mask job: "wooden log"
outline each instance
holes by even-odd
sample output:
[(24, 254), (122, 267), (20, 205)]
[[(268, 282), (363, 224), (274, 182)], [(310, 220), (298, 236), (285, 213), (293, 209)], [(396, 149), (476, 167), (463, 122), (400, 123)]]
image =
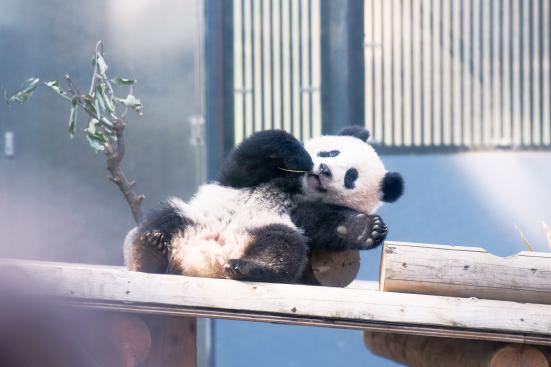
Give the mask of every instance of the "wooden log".
[(496, 342), (464, 340), (395, 334), (364, 332), (364, 343), (373, 353), (411, 367), (549, 367), (549, 363), (544, 353), (535, 347), (521, 344), (509, 344)]
[(180, 318), (165, 316), (148, 315), (145, 320), (151, 332), (151, 348), (147, 357), (141, 366), (146, 367), (155, 367), (159, 366), (174, 367), (197, 367), (196, 318)]
[(329, 251), (313, 250), (310, 256), (309, 263), (305, 275), (302, 280), (303, 284), (317, 285), (333, 287), (347, 287), (356, 277), (360, 268), (360, 258), (359, 251), (355, 250), (334, 252), (336, 251)]
[(475, 298), (551, 304), (551, 253), (530, 252), (524, 251), (514, 256), (502, 258), (491, 254), (482, 248), (470, 247), (426, 245), (410, 243), (386, 242), (383, 249), (380, 276), (380, 289), (385, 291)]
[(87, 340), (87, 348), (95, 359), (101, 366), (110, 367), (134, 367), (145, 361), (149, 353), (151, 345), (151, 337), (149, 328), (140, 316), (129, 314), (104, 312), (102, 313), (95, 313), (95, 317), (93, 317)]
[(351, 288), (317, 287), (297, 285), (245, 282), (220, 279), (195, 278), (182, 276), (131, 272), (119, 267), (17, 260), (0, 260), (0, 268), (7, 266), (17, 269), (32, 279), (33, 289), (39, 289), (47, 295), (54, 296), (57, 302), (81, 308), (135, 312), (147, 314), (209, 317), (302, 325), (336, 327), (462, 338), (468, 338), (551, 345), (551, 305), (537, 304), (522, 304), (513, 302), (382, 292), (376, 290)]

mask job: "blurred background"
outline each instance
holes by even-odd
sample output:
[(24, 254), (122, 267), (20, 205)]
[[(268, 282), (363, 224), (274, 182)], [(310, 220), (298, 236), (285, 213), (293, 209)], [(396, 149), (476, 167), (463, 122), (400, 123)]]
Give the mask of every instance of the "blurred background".
[[(389, 170), (401, 172), (406, 182), (405, 197), (379, 211), (390, 227), (390, 240), (429, 243), (480, 246), (503, 257), (525, 250), (516, 224), (536, 251), (548, 251), (541, 222), (551, 223), (551, 5), (549, 0), (223, 0), (73, 0), (1, 0), (0, 5), (0, 86), (11, 92), (32, 75), (44, 80), (61, 79), (66, 72), (85, 89), (91, 77), (90, 62), (98, 39), (103, 41), (111, 75), (138, 79), (134, 92), (144, 103), (144, 116), (128, 114), (128, 147), (124, 167), (130, 177), (136, 179), (138, 191), (146, 194), (146, 209), (172, 194), (188, 199), (200, 183), (214, 178), (223, 158), (232, 146), (254, 131), (282, 127), (304, 140), (352, 124), (366, 125)], [(122, 265), (121, 243), (134, 222), (121, 195), (108, 179), (103, 156), (94, 154), (80, 133), (70, 141), (65, 130), (69, 113), (65, 102), (49, 90), (39, 90), (27, 105), (0, 105), (0, 256)], [(210, 327), (214, 366), (367, 366), (396, 366), (370, 354), (363, 345), (361, 332), (216, 320)], [(378, 250), (363, 253), (360, 279), (378, 279)]]

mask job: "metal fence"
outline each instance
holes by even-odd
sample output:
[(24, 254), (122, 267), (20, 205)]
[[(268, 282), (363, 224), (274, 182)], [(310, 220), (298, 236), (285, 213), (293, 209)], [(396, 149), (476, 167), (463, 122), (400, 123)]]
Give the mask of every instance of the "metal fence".
[[(551, 0), (363, 0), (364, 44), (350, 46), (364, 49), (365, 59), (365, 122), (373, 137), (373, 141), (390, 152), (504, 148), (551, 149)], [(326, 45), (332, 37), (327, 34), (339, 27), (323, 21), (323, 8), (336, 0), (232, 0), (232, 4), (233, 104), (234, 131), (232, 139), (237, 143), (254, 131), (270, 128), (283, 128), (303, 139), (319, 135), (327, 126), (324, 106), (328, 104), (320, 90), (331, 90), (333, 97), (342, 95), (329, 82), (333, 69), (326, 67), (330, 61), (323, 49), (335, 49)], [(360, 27), (347, 27), (349, 32), (361, 32)]]
[(235, 139), (237, 143), (254, 131), (272, 128), (282, 128), (303, 139), (321, 134), (321, 114), (320, 91), (321, 78), (320, 53), (320, 0), (233, 0), (234, 78), (234, 97)]
[(365, 103), (367, 127), (372, 131), (374, 139), (384, 146), (397, 148), (409, 147), (416, 151), (433, 149), (437, 147), (470, 149), (503, 147), (526, 148), (549, 148), (551, 144), (550, 90), (551, 8), (548, 0), (365, 0)]

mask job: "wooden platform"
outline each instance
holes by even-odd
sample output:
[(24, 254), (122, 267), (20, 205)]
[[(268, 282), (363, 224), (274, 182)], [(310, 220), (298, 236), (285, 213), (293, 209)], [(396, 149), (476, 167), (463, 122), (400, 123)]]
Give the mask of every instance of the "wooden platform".
[(338, 288), (245, 282), (130, 272), (121, 267), (0, 259), (0, 271), (19, 272), (40, 283), (41, 291), (56, 298), (64, 304), (85, 308), (162, 315), (207, 317), (298, 325), (330, 327), (433, 336), (487, 340), (544, 345), (551, 345), (551, 305), (530, 304), (502, 301), (383, 292), (376, 290), (376, 284), (365, 282), (355, 282), (346, 288)]

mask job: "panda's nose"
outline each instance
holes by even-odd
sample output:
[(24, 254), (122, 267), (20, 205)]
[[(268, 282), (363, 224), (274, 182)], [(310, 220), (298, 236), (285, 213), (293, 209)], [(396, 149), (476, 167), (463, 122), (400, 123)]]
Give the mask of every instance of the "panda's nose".
[(326, 164), (321, 163), (319, 166), (319, 174), (324, 176), (328, 178), (331, 178), (332, 176), (332, 174), (329, 168)]

